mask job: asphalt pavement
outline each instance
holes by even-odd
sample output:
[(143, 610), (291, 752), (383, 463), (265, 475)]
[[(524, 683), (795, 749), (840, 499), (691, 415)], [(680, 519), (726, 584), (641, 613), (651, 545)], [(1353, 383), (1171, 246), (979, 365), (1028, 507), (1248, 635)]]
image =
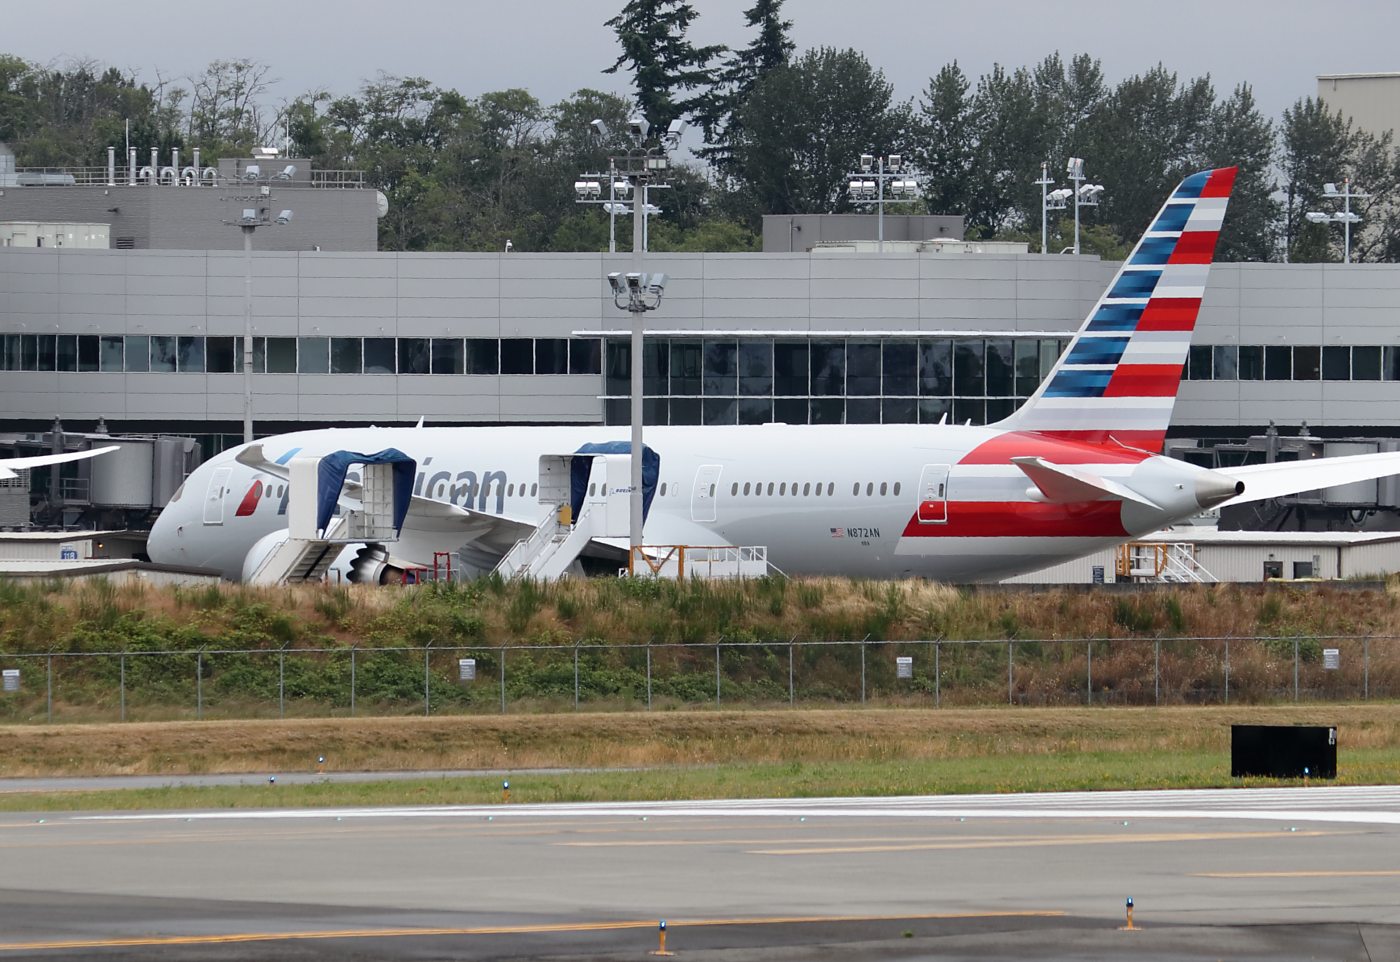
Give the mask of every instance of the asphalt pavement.
[[(108, 959), (640, 959), (658, 946), (660, 919), (668, 920), (667, 948), (695, 960), (1000, 958), (1077, 959), (1397, 959), (1400, 951), (1400, 787), (1289, 789), (564, 805), (496, 805), (429, 808), (0, 815), (0, 961), (11, 958)], [(1134, 931), (1123, 931), (1128, 896), (1134, 897)]]

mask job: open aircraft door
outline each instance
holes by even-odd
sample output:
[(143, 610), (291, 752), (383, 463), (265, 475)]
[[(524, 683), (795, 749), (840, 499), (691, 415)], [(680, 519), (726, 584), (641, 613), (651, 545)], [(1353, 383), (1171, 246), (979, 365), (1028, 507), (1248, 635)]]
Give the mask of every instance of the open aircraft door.
[(692, 520), (698, 522), (713, 522), (717, 520), (717, 498), (722, 465), (702, 465), (697, 472), (691, 503)]
[(224, 517), (224, 496), (228, 493), (232, 467), (219, 467), (213, 471), (207, 492), (203, 512), (203, 524), (208, 525), (222, 525)]
[(918, 521), (923, 524), (947, 523), (947, 493), (950, 464), (934, 464), (923, 467), (919, 490), (920, 501), (918, 511)]

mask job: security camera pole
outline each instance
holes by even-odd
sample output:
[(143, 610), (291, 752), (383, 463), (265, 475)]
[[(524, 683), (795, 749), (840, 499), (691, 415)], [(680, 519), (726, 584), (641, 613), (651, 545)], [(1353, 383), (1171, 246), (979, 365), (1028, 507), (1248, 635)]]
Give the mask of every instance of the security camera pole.
[[(233, 220), (225, 220), (226, 224), (239, 226), (243, 234), (244, 270), (243, 400), (244, 442), (249, 443), (254, 440), (252, 407), (253, 343), (252, 303), (252, 238), (258, 226), (285, 225), (292, 221), (293, 211), (284, 208), (274, 219), (271, 214), (272, 197), (270, 184), (262, 177), (260, 165), (250, 164), (245, 167), (236, 183), (225, 185), (234, 189), (247, 188), (247, 192), (224, 197), (225, 202), (238, 202), (241, 216)], [(295, 166), (287, 165), (274, 179), (290, 180), (295, 172)]]

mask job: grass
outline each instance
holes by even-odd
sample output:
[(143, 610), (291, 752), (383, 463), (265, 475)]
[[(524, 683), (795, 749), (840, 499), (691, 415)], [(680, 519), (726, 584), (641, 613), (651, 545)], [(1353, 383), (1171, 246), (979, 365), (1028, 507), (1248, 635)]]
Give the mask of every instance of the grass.
[[(1149, 752), (1067, 752), (878, 762), (872, 761), (725, 765), (618, 772), (512, 775), (511, 804), (537, 802), (583, 802), (744, 798), (787, 798), (1129, 789), (1150, 789), (1296, 785), (1295, 781), (1230, 778), (1228, 752), (1153, 751)], [(500, 779), (482, 776), (347, 784), (265, 785), (0, 794), (0, 811), (58, 811), (487, 804), (502, 803)], [(1392, 781), (1400, 763), (1400, 750), (1389, 748), (1346, 751), (1339, 762), (1339, 778), (1327, 784), (1374, 784)]]

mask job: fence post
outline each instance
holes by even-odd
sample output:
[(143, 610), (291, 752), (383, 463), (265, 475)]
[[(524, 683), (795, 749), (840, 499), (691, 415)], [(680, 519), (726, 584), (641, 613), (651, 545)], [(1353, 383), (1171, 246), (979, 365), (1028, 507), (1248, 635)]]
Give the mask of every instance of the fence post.
[(1086, 706), (1092, 707), (1092, 638), (1086, 642), (1087, 660), (1086, 683)]
[(1298, 700), (1299, 694), (1299, 638), (1295, 635), (1294, 681), (1294, 698), (1295, 704)]
[(1154, 705), (1160, 705), (1160, 640), (1154, 640)]
[(125, 649), (123, 649), (120, 658), (120, 720), (124, 722), (126, 717), (125, 704)]
[(1008, 639), (1008, 705), (1014, 704), (1014, 641)]
[(284, 677), (285, 659), (284, 649), (285, 648), (285, 643), (279, 651), (279, 717), (285, 719)]
[(429, 669), (429, 657), (431, 645), (431, 641), (424, 647), (425, 665), (425, 716), (430, 715), (430, 697), (429, 682), (430, 678)]
[(861, 644), (861, 703), (863, 707), (866, 703), (866, 688), (867, 684), (866, 675), (866, 644), (863, 640)]
[(500, 685), (501, 713), (506, 714), (506, 676), (505, 671), (506, 649), (506, 644), (503, 640), (500, 659)]
[(794, 668), (794, 649), (795, 637), (789, 642), (789, 705), (790, 709), (795, 708)]
[(1364, 641), (1363, 670), (1364, 676), (1363, 700), (1369, 700), (1369, 631)]
[(197, 653), (197, 720), (202, 719), (202, 655), (203, 647)]
[(716, 703), (718, 709), (721, 705), (721, 675), (720, 652), (720, 645), (717, 640), (715, 665), (716, 673)]
[(350, 713), (351, 717), (355, 717), (356, 709), (356, 653), (355, 646), (352, 646), (350, 654), (351, 665), (350, 692)]
[(1230, 639), (1227, 634), (1225, 641), (1225, 668), (1224, 691), (1224, 703), (1228, 706), (1229, 690), (1230, 656)]
[(579, 646), (577, 641), (574, 646), (573, 654), (574, 666), (574, 710), (577, 712), (579, 708)]
[(53, 655), (50, 653), (47, 658), (47, 723), (52, 724), (52, 671)]
[(941, 646), (940, 641), (935, 640), (935, 708), (941, 707), (941, 685), (940, 652)]
[(647, 710), (651, 712), (652, 706), (652, 688), (651, 665), (651, 640), (649, 638), (646, 649), (646, 674), (647, 696)]

